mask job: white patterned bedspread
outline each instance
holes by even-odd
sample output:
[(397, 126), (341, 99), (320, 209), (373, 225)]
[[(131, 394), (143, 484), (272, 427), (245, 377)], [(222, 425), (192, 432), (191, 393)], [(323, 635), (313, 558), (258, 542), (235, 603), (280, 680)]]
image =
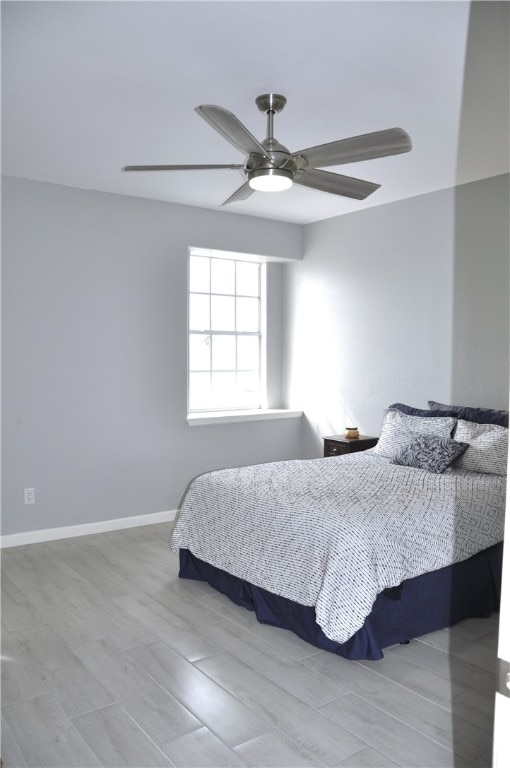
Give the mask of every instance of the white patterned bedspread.
[(345, 643), (363, 624), (380, 592), (405, 580), (465, 559), (503, 539), (505, 477), (450, 469), (441, 475), (407, 467), (391, 465), (388, 460), (369, 451), (342, 457), (277, 462), (215, 471), (195, 478), (184, 498), (172, 538), (172, 549), (186, 548), (202, 560), (265, 589), (299, 603), (316, 608), (316, 619), (328, 639)]

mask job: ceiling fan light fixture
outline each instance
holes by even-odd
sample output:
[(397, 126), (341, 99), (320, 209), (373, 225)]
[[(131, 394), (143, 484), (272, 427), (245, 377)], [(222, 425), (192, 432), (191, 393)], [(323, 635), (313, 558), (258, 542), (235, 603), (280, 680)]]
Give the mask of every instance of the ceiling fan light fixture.
[(271, 168), (267, 169), (260, 169), (249, 172), (248, 177), (249, 186), (255, 191), (270, 192), (283, 191), (288, 189), (292, 186), (292, 182), (293, 175), (291, 171), (284, 169)]

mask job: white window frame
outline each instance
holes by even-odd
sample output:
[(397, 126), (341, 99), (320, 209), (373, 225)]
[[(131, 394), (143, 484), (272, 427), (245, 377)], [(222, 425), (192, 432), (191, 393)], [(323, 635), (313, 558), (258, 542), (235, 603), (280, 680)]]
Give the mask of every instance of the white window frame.
[[(211, 416), (216, 421), (235, 421), (239, 419), (234, 416), (248, 417), (269, 418), (267, 406), (267, 348), (266, 343), (267, 321), (267, 280), (265, 264), (263, 260), (251, 254), (196, 248), (189, 248), (187, 264), (188, 275), (187, 292), (187, 412), (189, 423), (206, 423)], [(216, 335), (255, 336), (259, 337), (259, 405), (248, 408), (233, 403), (227, 407), (217, 408), (190, 409), (190, 364), (189, 341), (192, 334), (203, 335)], [(190, 329), (190, 296), (192, 292), (190, 288), (190, 260), (192, 256), (206, 257), (211, 259), (215, 258), (237, 262), (246, 262), (256, 264), (259, 268), (259, 330), (255, 332), (225, 331), (219, 331), (212, 329), (201, 331)], [(228, 296), (244, 296), (236, 292)], [(216, 295), (209, 289), (208, 295)]]

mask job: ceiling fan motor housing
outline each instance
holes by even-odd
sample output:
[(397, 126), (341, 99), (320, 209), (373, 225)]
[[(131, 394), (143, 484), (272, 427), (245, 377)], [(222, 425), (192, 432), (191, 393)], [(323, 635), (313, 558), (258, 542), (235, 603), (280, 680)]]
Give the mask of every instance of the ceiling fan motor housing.
[(290, 155), (289, 150), (273, 138), (269, 139), (264, 139), (261, 143), (268, 154), (266, 156), (256, 153), (251, 153), (248, 158), (246, 164), (246, 170), (256, 170), (264, 168), (269, 168), (273, 167), (278, 168), (284, 165), (289, 159)]

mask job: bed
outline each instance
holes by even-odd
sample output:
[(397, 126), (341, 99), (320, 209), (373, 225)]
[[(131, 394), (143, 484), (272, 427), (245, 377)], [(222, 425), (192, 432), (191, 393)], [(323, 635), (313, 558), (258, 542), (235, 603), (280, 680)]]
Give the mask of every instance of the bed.
[(236, 602), (255, 612), (259, 621), (289, 629), (315, 646), (351, 659), (380, 659), (385, 647), (449, 626), (465, 618), (489, 616), (499, 605), (505, 500), (508, 429), (503, 424), (479, 423), (435, 407), (423, 412), (396, 403), (386, 411), (378, 445), (371, 450), (338, 457), (277, 462), (213, 471), (192, 480), (181, 505), (170, 545), (180, 556), (180, 577), (204, 580)]

